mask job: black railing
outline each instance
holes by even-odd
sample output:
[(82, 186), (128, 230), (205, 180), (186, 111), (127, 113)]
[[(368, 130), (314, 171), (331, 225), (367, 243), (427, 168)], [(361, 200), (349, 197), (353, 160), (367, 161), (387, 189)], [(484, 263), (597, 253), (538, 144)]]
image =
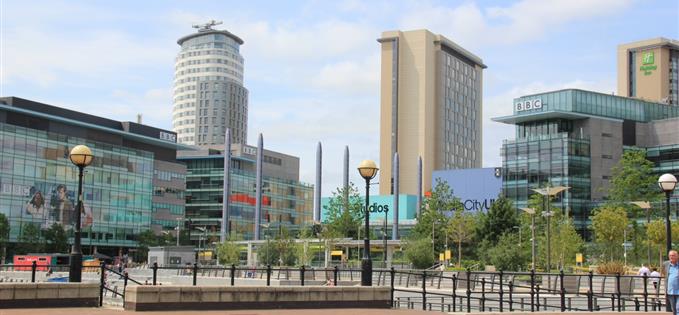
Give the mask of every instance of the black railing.
[[(491, 311), (499, 312), (512, 311), (626, 311), (661, 311), (666, 307), (663, 286), (665, 278), (653, 278), (646, 276), (596, 275), (591, 272), (582, 274), (526, 272), (500, 272), (409, 270), (389, 268), (391, 269), (373, 269), (373, 285), (390, 287), (393, 308), (416, 308), (454, 312)], [(331, 286), (360, 284), (360, 269), (342, 269), (337, 266), (331, 268), (279, 267), (206, 266), (195, 264), (183, 267), (151, 265), (149, 278), (147, 269), (128, 269), (136, 275), (131, 276), (126, 272), (120, 272), (103, 263), (100, 267), (86, 267), (99, 272), (101, 305), (106, 291), (124, 299), (126, 286), (130, 283), (137, 285), (161, 285), (163, 280), (172, 281), (189, 277), (191, 285), (210, 284), (237, 286), (246, 281), (261, 281), (262, 285), (271, 286), (273, 281), (293, 285), (326, 285)], [(36, 277), (39, 272), (59, 271), (57, 267), (42, 266), (34, 264), (25, 266), (0, 265), (0, 271), (14, 271), (22, 275), (15, 280), (28, 282), (45, 281)], [(121, 291), (108, 285), (107, 276), (120, 278), (124, 283)], [(146, 277), (146, 280), (136, 280), (131, 277)], [(0, 282), (9, 280), (5, 274)]]

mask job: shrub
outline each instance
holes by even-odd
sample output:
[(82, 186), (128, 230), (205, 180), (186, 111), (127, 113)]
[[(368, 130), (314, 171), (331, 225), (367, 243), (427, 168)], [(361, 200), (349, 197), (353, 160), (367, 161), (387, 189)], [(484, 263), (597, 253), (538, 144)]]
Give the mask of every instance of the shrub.
[(601, 263), (596, 267), (596, 272), (600, 274), (619, 274), (624, 275), (625, 273), (625, 269), (624, 264), (618, 261), (610, 261), (608, 262)]

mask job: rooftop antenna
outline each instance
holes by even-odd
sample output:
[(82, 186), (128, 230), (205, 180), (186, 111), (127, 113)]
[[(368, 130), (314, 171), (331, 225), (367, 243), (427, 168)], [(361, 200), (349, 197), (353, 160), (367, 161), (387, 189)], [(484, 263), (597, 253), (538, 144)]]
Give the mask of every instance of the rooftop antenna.
[(198, 29), (199, 32), (203, 32), (207, 31), (212, 30), (212, 27), (218, 25), (222, 24), (224, 22), (220, 21), (211, 20), (207, 23), (203, 24), (193, 24), (192, 27)]

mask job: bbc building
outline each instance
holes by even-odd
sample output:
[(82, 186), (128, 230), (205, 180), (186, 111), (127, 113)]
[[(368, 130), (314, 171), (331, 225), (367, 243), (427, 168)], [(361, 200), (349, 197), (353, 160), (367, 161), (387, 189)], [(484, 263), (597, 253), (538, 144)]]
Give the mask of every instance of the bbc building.
[[(560, 208), (573, 219), (575, 226), (583, 235), (588, 236), (587, 228), (592, 209), (606, 199), (612, 174), (612, 169), (619, 161), (624, 151), (633, 148), (645, 149), (647, 158), (655, 164), (655, 170), (658, 174), (671, 173), (679, 175), (679, 106), (576, 89), (566, 89), (523, 96), (513, 100), (513, 115), (492, 119), (495, 121), (515, 125), (515, 140), (504, 140), (501, 151), (503, 175), (502, 188), (503, 194), (514, 201), (517, 208), (525, 207), (533, 189), (549, 184), (553, 186), (567, 186), (571, 188), (556, 196), (554, 207)], [(678, 204), (674, 197), (673, 208)]]
[(87, 145), (94, 153), (94, 160), (85, 170), (83, 181), (84, 214), (82, 218), (82, 242), (84, 254), (103, 253), (108, 255), (131, 254), (138, 246), (137, 237), (142, 231), (153, 230), (160, 235), (161, 230), (174, 228), (177, 219), (184, 216), (184, 186), (186, 167), (176, 160), (177, 149), (186, 147), (176, 143), (176, 133), (132, 122), (121, 122), (15, 97), (2, 97), (0, 103), (0, 212), (8, 218), (10, 225), (10, 249), (30, 224), (42, 230), (58, 222), (64, 227), (72, 241), (78, 179), (78, 170), (69, 159), (69, 152), (76, 145)]

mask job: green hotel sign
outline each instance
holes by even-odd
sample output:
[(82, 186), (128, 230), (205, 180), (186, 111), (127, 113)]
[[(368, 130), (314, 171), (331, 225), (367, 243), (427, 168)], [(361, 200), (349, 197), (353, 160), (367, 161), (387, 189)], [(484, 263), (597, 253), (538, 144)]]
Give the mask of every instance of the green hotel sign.
[(642, 56), (642, 66), (640, 67), (640, 71), (644, 71), (643, 72), (644, 75), (648, 75), (652, 74), (652, 71), (657, 69), (657, 65), (654, 64), (654, 52), (650, 51), (651, 52), (644, 52)]

